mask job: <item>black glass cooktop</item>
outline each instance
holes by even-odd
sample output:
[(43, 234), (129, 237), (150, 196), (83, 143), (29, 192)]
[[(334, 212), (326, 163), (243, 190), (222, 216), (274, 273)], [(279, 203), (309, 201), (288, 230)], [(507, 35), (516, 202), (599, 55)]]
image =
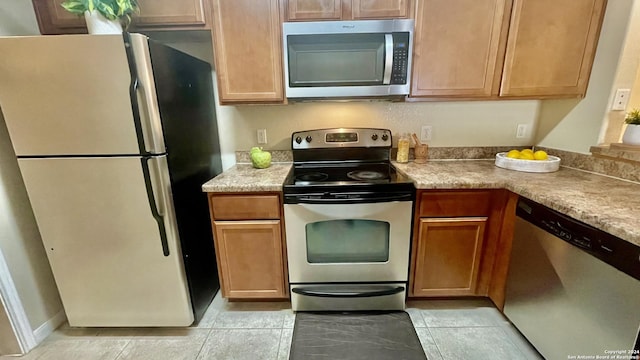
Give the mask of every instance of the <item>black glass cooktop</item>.
[(296, 190), (301, 191), (327, 189), (327, 191), (353, 191), (362, 190), (366, 187), (373, 187), (377, 191), (392, 190), (398, 186), (408, 187), (412, 187), (412, 182), (406, 177), (401, 174), (398, 174), (391, 164), (387, 162), (373, 163), (346, 163), (305, 164), (299, 164), (295, 165), (285, 182), (284, 187), (285, 192), (290, 192)]
[(296, 165), (286, 184), (303, 186), (310, 185), (330, 185), (387, 184), (397, 182), (398, 180), (395, 170), (389, 163), (375, 163), (359, 164), (336, 163), (330, 164)]

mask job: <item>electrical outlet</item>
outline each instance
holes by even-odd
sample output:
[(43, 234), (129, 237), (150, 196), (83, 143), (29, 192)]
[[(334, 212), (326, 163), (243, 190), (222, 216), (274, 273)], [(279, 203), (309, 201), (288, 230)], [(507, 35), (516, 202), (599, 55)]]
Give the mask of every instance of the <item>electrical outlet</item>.
[(423, 141), (430, 141), (432, 137), (432, 126), (428, 125), (424, 126), (422, 126), (421, 131), (420, 140)]
[(516, 138), (525, 138), (527, 130), (527, 125), (525, 124), (518, 124), (517, 127), (516, 134)]
[(266, 129), (258, 129), (257, 132), (257, 143), (260, 144), (267, 144), (267, 136)]
[(611, 110), (625, 110), (627, 106), (630, 95), (630, 89), (618, 89), (615, 94)]

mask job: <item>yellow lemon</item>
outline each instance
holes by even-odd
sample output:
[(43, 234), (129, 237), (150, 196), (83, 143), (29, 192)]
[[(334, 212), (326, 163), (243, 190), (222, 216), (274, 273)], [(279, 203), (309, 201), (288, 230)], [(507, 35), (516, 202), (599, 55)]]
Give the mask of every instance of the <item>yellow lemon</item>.
[(547, 160), (548, 158), (548, 156), (546, 152), (541, 150), (537, 150), (533, 155), (534, 159), (537, 160)]
[(513, 149), (515, 150), (511, 150), (507, 153), (506, 157), (511, 158), (519, 158), (520, 154), (520, 152), (521, 151)]
[(534, 153), (532, 149), (526, 148), (528, 149), (525, 149), (521, 150), (521, 153), (528, 153), (532, 154)]
[(529, 152), (524, 152), (524, 151), (520, 153), (520, 155), (519, 159), (530, 160), (534, 160), (534, 156), (533, 153)]

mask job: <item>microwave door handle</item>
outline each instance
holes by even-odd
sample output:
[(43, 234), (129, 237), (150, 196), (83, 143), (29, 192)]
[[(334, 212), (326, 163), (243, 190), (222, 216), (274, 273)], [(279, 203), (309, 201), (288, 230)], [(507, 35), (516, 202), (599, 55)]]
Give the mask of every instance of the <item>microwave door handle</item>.
[(384, 68), (383, 85), (389, 85), (391, 81), (392, 68), (393, 64), (393, 38), (392, 34), (385, 34), (385, 63)]

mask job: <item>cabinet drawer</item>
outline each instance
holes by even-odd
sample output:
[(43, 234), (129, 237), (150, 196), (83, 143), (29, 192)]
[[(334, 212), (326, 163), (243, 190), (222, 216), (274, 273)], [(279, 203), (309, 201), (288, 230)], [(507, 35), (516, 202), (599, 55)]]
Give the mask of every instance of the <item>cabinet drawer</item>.
[(419, 217), (446, 217), (469, 216), (489, 216), (491, 209), (491, 200), (492, 192), (488, 190), (482, 191), (468, 191), (451, 191), (435, 192), (425, 191), (420, 194), (419, 203)]
[(271, 195), (210, 195), (210, 206), (212, 215), (215, 220), (238, 220), (261, 219), (280, 219), (280, 203), (278, 194)]

